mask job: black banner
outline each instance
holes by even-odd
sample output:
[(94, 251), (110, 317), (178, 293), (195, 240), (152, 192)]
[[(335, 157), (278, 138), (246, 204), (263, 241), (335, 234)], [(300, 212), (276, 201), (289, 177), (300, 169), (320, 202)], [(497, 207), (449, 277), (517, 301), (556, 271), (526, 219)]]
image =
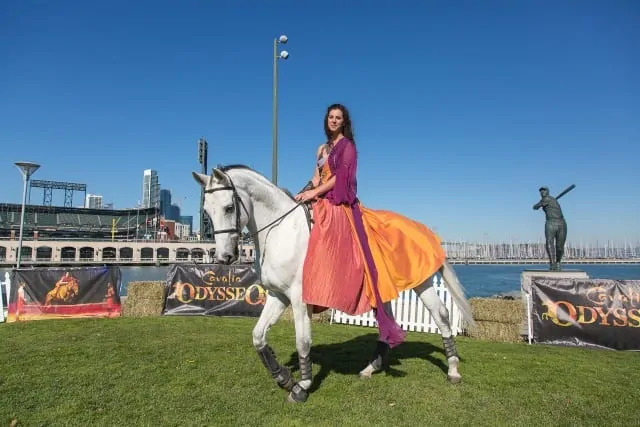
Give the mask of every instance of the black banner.
[(167, 274), (167, 281), (165, 287), (165, 304), (162, 315), (203, 315), (257, 317), (261, 314), (267, 296), (266, 292), (259, 284), (257, 275), (252, 264), (224, 265), (219, 264), (173, 264)]
[(121, 309), (120, 299), (118, 291), (121, 279), (121, 272), (117, 266), (105, 267), (53, 268), (33, 268), (13, 270), (9, 300), (9, 311), (8, 322), (54, 318), (81, 317), (116, 317), (120, 315)]
[(640, 350), (640, 280), (582, 279), (554, 279), (532, 278), (532, 312), (533, 340), (539, 343), (556, 344), (574, 346), (604, 348), (619, 350)]

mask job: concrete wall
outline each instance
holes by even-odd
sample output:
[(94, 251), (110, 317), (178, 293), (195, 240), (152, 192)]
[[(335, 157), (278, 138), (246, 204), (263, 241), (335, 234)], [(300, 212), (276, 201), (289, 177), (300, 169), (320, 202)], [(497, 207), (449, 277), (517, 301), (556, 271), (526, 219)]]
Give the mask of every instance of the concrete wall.
[[(25, 264), (36, 262), (40, 263), (81, 262), (123, 262), (188, 261), (211, 262), (215, 254), (215, 243), (207, 242), (180, 242), (130, 241), (78, 241), (30, 240), (23, 241), (21, 262)], [(17, 259), (18, 240), (2, 240), (0, 244), (0, 260), (4, 263), (15, 263)], [(242, 245), (242, 258), (252, 261), (255, 256), (254, 246), (250, 245)]]

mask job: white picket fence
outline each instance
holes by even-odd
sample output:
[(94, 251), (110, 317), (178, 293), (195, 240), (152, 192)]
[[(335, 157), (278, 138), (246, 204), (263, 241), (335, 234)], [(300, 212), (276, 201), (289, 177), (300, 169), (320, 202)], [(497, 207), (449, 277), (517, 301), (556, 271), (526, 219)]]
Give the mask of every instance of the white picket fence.
[[(413, 290), (401, 292), (397, 299), (391, 302), (392, 311), (397, 322), (401, 328), (407, 331), (414, 331), (439, 334), (440, 332), (432, 317), (429, 312), (419, 299), (417, 295)], [(433, 284), (439, 296), (449, 311), (449, 318), (451, 325), (453, 335), (459, 335), (463, 330), (463, 324), (460, 311), (452, 299), (450, 294), (445, 285), (441, 276), (438, 274), (433, 277)], [(352, 316), (337, 310), (332, 310), (331, 323), (335, 323), (371, 327), (377, 327), (377, 323), (373, 311), (368, 312), (357, 316)]]

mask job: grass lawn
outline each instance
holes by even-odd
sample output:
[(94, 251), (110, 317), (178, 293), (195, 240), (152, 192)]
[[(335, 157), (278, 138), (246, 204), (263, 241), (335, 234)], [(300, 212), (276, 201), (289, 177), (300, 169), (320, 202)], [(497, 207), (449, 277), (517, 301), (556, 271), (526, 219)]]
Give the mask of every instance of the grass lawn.
[[(542, 425), (637, 425), (640, 375), (640, 357), (637, 353), (485, 342), (458, 337), (463, 383), (456, 385), (447, 384), (441, 340), (436, 334), (409, 333), (408, 341), (392, 351), (392, 370), (365, 381), (356, 376), (371, 353), (376, 339), (375, 329), (342, 325), (315, 324), (312, 357), (317, 388), (304, 405), (285, 404), (285, 391), (279, 390), (261, 364), (251, 345), (251, 332), (255, 319), (184, 317), (143, 318), (48, 320), (0, 325), (0, 425), (14, 424), (28, 426), (99, 426), (294, 425), (445, 425), (449, 426)], [(298, 365), (292, 323), (281, 320), (268, 335), (279, 359), (290, 366)]]

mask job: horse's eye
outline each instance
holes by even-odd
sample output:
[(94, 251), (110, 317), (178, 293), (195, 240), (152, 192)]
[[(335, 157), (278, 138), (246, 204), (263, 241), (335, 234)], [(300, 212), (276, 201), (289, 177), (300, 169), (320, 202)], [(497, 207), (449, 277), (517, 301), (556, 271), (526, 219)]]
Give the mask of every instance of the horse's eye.
[(234, 206), (233, 205), (229, 205), (225, 207), (225, 213), (230, 214), (231, 212), (232, 214), (234, 210)]

